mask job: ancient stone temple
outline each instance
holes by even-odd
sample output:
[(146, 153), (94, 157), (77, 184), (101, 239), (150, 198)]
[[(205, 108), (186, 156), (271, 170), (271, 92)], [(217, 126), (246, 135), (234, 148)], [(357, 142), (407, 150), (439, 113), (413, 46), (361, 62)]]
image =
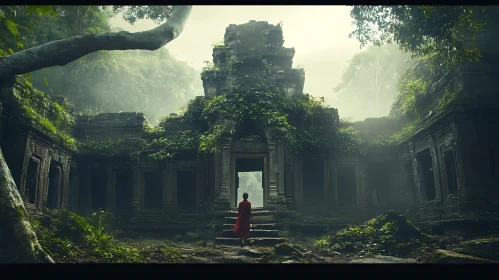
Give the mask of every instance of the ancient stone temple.
[[(326, 199), (323, 195), (331, 184), (327, 174), (331, 167), (326, 164), (328, 157), (322, 156), (309, 159), (306, 155), (293, 154), (289, 152), (285, 141), (277, 137), (273, 131), (269, 130), (263, 132), (266, 136), (266, 140), (256, 139), (240, 139), (235, 135), (227, 135), (221, 152), (214, 155), (215, 161), (215, 168), (216, 204), (222, 208), (235, 207), (242, 194), (238, 194), (238, 172), (259, 171), (263, 173), (262, 187), (264, 196), (264, 208), (282, 208), (295, 204), (300, 205), (304, 204), (303, 187), (303, 180), (320, 188), (318, 195), (311, 191), (312, 199)], [(303, 95), (303, 89), (305, 77), (303, 69), (292, 69), (294, 49), (283, 47), (284, 40), (281, 27), (262, 22), (251, 21), (241, 25), (230, 25), (226, 30), (223, 45), (215, 46), (213, 50), (213, 69), (205, 69), (202, 76), (205, 93), (205, 98), (211, 98), (221, 93), (228, 85), (247, 82), (248, 75), (257, 75), (271, 80), (278, 85), (285, 89), (286, 93), (291, 96)], [(314, 167), (312, 171), (320, 174), (310, 174), (312, 178), (320, 177), (319, 182), (314, 182), (302, 178), (301, 165), (302, 157), (317, 164), (318, 172)], [(323, 117), (326, 122), (325, 127), (329, 125), (331, 130), (338, 119), (337, 111), (332, 109), (329, 116)], [(305, 176), (310, 176), (306, 171)], [(306, 192), (305, 196), (310, 195)]]
[[(229, 127), (223, 134), (221, 150), (202, 158), (190, 153), (184, 153), (171, 160), (152, 159), (146, 155), (151, 152), (132, 145), (112, 155), (83, 153), (73, 149), (17, 113), (15, 98), (18, 89), (8, 83), (2, 83), (1, 95), (2, 109), (0, 144), (17, 185), (28, 209), (34, 213), (45, 208), (66, 208), (87, 214), (98, 209), (109, 210), (136, 227), (149, 228), (180, 216), (184, 213), (205, 212), (210, 209), (230, 209), (236, 207), (241, 195), (239, 191), (239, 172), (260, 172), (264, 208), (277, 211), (315, 209), (366, 209), (373, 215), (384, 209), (411, 209), (406, 213), (415, 219), (428, 220), (459, 216), (471, 209), (484, 208), (487, 213), (499, 199), (497, 108), (497, 82), (492, 79), (498, 65), (486, 62), (495, 60), (497, 53), (485, 50), (487, 60), (483, 63), (463, 65), (461, 70), (463, 87), (452, 110), (445, 114), (431, 113), (441, 100), (438, 94), (426, 102), (430, 113), (416, 132), (395, 145), (373, 149), (359, 154), (309, 153), (292, 151), (287, 140), (280, 138), (271, 128), (254, 128), (261, 137), (242, 137)], [(223, 44), (213, 48), (213, 65), (202, 72), (204, 96), (198, 96), (193, 102), (194, 112), (200, 103), (218, 96), (229, 86), (248, 82), (248, 76), (260, 76), (283, 88), (288, 96), (306, 96), (304, 92), (305, 70), (292, 68), (295, 49), (283, 47), (284, 40), (281, 26), (262, 22), (251, 21), (244, 24), (227, 26)], [(70, 112), (67, 117), (72, 125), (71, 133), (75, 139), (99, 142), (112, 141), (143, 135), (147, 123), (142, 113), (108, 113), (95, 116), (74, 117)], [(381, 118), (350, 124), (366, 137), (390, 135), (402, 127), (398, 120)], [(332, 108), (310, 122), (307, 129), (328, 131), (341, 127), (337, 110)], [(165, 132), (174, 134), (183, 125), (181, 116), (171, 116)], [(51, 99), (41, 111), (45, 117), (66, 102)]]

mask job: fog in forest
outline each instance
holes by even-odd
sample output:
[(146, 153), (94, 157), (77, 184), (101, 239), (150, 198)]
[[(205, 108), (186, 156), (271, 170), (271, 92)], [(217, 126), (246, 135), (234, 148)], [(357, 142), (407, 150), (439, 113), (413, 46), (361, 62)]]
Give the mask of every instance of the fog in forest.
[[(396, 80), (406, 63), (407, 55), (402, 54), (396, 46), (368, 47), (361, 49), (357, 40), (347, 37), (354, 28), (350, 14), (350, 7), (344, 6), (194, 6), (187, 24), (181, 36), (165, 46), (175, 58), (186, 62), (198, 71), (202, 69), (204, 60), (212, 61), (213, 44), (223, 40), (225, 29), (231, 24), (243, 24), (251, 20), (266, 21), (272, 24), (283, 23), (284, 47), (295, 47), (294, 68), (305, 68), (305, 92), (317, 97), (325, 97), (326, 104), (339, 109), (340, 118), (352, 120), (362, 120), (368, 117), (378, 117), (388, 115), (396, 90)], [(118, 15), (110, 20), (112, 25), (133, 32), (147, 30), (156, 26), (152, 20), (139, 20), (133, 26), (127, 23)], [(352, 72), (353, 68), (359, 68), (356, 74)], [(201, 79), (196, 85), (201, 86)], [(201, 90), (197, 95), (203, 95)], [(354, 61), (354, 54), (358, 54)], [(341, 85), (341, 90), (336, 90)]]
[[(324, 97), (327, 104), (339, 110), (340, 118), (350, 121), (358, 121), (370, 117), (388, 116), (396, 91), (398, 78), (407, 66), (409, 55), (403, 54), (394, 44), (380, 47), (369, 46), (361, 49), (357, 40), (348, 38), (349, 34), (354, 28), (347, 6), (194, 6), (190, 17), (182, 34), (166, 46), (156, 51), (110, 51), (93, 53), (67, 65), (40, 70), (33, 73), (33, 84), (48, 94), (66, 96), (75, 106), (75, 112), (83, 114), (96, 114), (106, 112), (143, 112), (149, 124), (154, 125), (163, 117), (171, 113), (180, 112), (189, 100), (204, 93), (200, 76), (204, 61), (212, 61), (212, 45), (223, 40), (225, 29), (231, 24), (242, 24), (251, 20), (264, 21), (274, 24), (283, 24), (284, 47), (295, 47), (294, 68), (305, 68), (305, 92), (317, 97)], [(104, 18), (100, 24), (103, 31), (116, 31), (125, 30), (134, 32), (152, 29), (158, 25), (151, 20), (138, 20), (132, 26), (119, 15)]]

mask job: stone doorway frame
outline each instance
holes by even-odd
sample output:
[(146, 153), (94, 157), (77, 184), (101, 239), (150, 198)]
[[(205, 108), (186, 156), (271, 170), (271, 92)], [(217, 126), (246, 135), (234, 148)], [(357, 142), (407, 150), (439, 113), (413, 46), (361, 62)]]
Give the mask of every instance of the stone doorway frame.
[(237, 178), (236, 169), (236, 159), (243, 158), (263, 158), (264, 162), (263, 178), (264, 182), (263, 204), (263, 208), (267, 207), (267, 200), (269, 196), (270, 182), (270, 173), (269, 154), (266, 153), (252, 154), (234, 153), (236, 154), (231, 154), (230, 175), (230, 192), (231, 196), (230, 197), (231, 207), (237, 207), (238, 201), (236, 197), (237, 192), (236, 187), (236, 176)]

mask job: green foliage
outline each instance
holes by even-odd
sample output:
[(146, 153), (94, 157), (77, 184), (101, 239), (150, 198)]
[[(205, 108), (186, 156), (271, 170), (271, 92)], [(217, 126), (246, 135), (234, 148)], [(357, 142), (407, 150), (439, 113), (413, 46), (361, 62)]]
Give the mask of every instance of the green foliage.
[(150, 5), (130, 6), (114, 5), (116, 6), (111, 6), (111, 10), (114, 15), (121, 13), (124, 20), (133, 25), (137, 20), (142, 19), (149, 19), (153, 20), (157, 25), (167, 20), (171, 14), (173, 7), (168, 5)]
[(183, 262), (180, 250), (168, 246), (150, 247), (142, 249), (116, 242), (111, 232), (109, 222), (111, 217), (108, 212), (101, 211), (93, 213), (90, 217), (84, 217), (72, 212), (65, 210), (48, 210), (41, 216), (30, 218), (30, 222), (35, 230), (41, 246), (45, 250), (54, 258), (56, 262), (67, 262), (74, 263), (94, 261), (108, 263), (141, 263), (154, 261), (158, 262), (168, 263)]
[(63, 144), (69, 148), (75, 149), (76, 145), (76, 141), (71, 135), (71, 129), (74, 120), (68, 111), (70, 105), (66, 103), (62, 105), (50, 99), (41, 91), (33, 87), (31, 83), (21, 76), (16, 84), (15, 98), (21, 109), (23, 117), (29, 119), (46, 133), (51, 136), (62, 141)]
[(199, 133), (195, 131), (189, 130), (180, 130), (180, 131), (170, 134), (163, 135), (157, 138), (151, 137), (147, 148), (155, 152), (149, 155), (151, 158), (158, 159), (170, 159), (174, 158), (179, 154), (183, 152), (196, 152), (199, 145)]
[[(392, 107), (391, 117), (406, 119), (406, 124), (404, 128), (393, 136), (394, 139), (401, 140), (412, 134), (417, 127), (425, 118), (431, 114), (447, 113), (452, 107), (457, 95), (462, 89), (461, 75), (459, 74), (457, 61), (442, 60), (440, 55), (433, 55), (418, 59), (413, 68), (406, 71), (399, 81), (398, 86), (399, 92)], [(431, 107), (431, 98), (436, 95), (441, 95), (438, 107)]]
[(282, 89), (263, 79), (248, 77), (244, 84), (238, 84), (231, 87), (223, 94), (217, 96), (207, 101), (203, 109), (203, 118), (212, 125), (202, 138), (201, 146), (204, 151), (213, 151), (218, 149), (224, 130), (228, 129), (227, 124), (216, 122), (220, 117), (235, 122), (234, 132), (241, 138), (253, 135), (258, 135), (265, 138), (268, 130), (273, 131), (288, 140), (295, 149), (302, 151), (323, 152), (331, 150), (337, 137), (335, 127), (325, 128), (315, 131), (304, 129), (315, 118), (319, 118), (327, 114), (323, 99), (319, 100), (306, 96), (300, 97), (289, 97)]
[(86, 140), (78, 141), (77, 144), (78, 150), (81, 155), (90, 156), (106, 156), (110, 157), (119, 155), (123, 155), (132, 151), (136, 151), (146, 149), (147, 145), (146, 141), (142, 138), (138, 137), (125, 137), (118, 139), (111, 139), (109, 138), (101, 140)]
[(402, 216), (393, 211), (389, 211), (358, 226), (350, 226), (332, 235), (322, 237), (314, 242), (316, 249), (326, 252), (337, 251), (344, 251), (355, 252), (366, 255), (380, 254), (397, 255), (405, 255), (415, 251), (422, 246), (424, 241), (428, 241), (429, 237), (420, 232), (416, 227)]
[(473, 44), (469, 47), (465, 47), (461, 41), (466, 40), (474, 44), (475, 34), (484, 29), (488, 19), (487, 12), (495, 7), (489, 6), (425, 6), (399, 5), (395, 6), (377, 5), (364, 5), (360, 6), (353, 6), (351, 13), (356, 28), (349, 36), (358, 39), (362, 46), (370, 44), (379, 45), (387, 43), (396, 43), (405, 51), (413, 53), (417, 58), (437, 53), (441, 54), (444, 58), (462, 60), (477, 60), (480, 56), (480, 52)]

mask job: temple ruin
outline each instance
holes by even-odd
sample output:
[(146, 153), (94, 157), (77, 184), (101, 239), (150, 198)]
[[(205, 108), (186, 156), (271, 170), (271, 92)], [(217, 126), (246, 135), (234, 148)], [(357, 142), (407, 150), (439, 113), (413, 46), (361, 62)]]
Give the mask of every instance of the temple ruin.
[[(364, 153), (346, 155), (329, 153), (318, 154), (293, 152), (289, 148), (289, 143), (270, 129), (254, 128), (263, 138), (245, 138), (228, 130), (224, 132), (221, 150), (203, 159), (188, 153), (171, 160), (157, 160), (147, 157), (147, 152), (132, 147), (118, 155), (86, 155), (67, 147), (23, 117), (16, 115), (16, 105), (11, 100), (17, 89), (4, 82), (2, 90), (1, 146), (16, 183), (30, 213), (35, 213), (46, 208), (66, 208), (79, 213), (88, 213), (100, 209), (109, 210), (135, 228), (154, 228), (174, 219), (182, 219), (182, 213), (203, 212), (210, 210), (229, 210), (235, 208), (240, 197), (238, 172), (261, 172), (264, 209), (270, 211), (299, 211), (309, 209), (370, 209), (373, 215), (386, 209), (399, 209), (414, 221), (441, 220), (494, 212), (499, 198), (499, 133), (497, 127), (497, 96), (497, 87), (492, 74), (497, 65), (489, 63), (498, 54), (485, 50), (485, 62), (463, 64), (460, 77), (463, 87), (452, 109), (446, 113), (434, 113), (442, 97), (437, 94), (425, 103), (429, 114), (412, 135), (389, 147), (374, 148)], [(196, 97), (194, 104), (217, 96), (230, 85), (244, 82), (247, 75), (260, 75), (282, 87), (289, 96), (304, 95), (305, 71), (292, 67), (295, 49), (283, 47), (284, 40), (281, 26), (259, 21), (251, 21), (244, 24), (227, 26), (223, 44), (213, 48), (213, 66), (202, 73), (204, 95)], [(146, 130), (147, 122), (142, 113), (107, 113), (94, 116), (73, 116), (73, 135), (76, 140), (89, 139), (94, 141), (139, 136)], [(350, 124), (363, 135), (371, 137), (392, 134), (401, 128), (400, 121), (388, 118), (378, 118)], [(329, 130), (346, 125), (339, 122), (338, 110), (332, 108), (309, 124), (309, 129)], [(172, 116), (170, 129), (173, 134), (181, 123), (182, 116)], [(59, 99), (53, 98), (52, 102), (63, 104)], [(49, 105), (45, 110), (49, 115), (52, 110)]]

